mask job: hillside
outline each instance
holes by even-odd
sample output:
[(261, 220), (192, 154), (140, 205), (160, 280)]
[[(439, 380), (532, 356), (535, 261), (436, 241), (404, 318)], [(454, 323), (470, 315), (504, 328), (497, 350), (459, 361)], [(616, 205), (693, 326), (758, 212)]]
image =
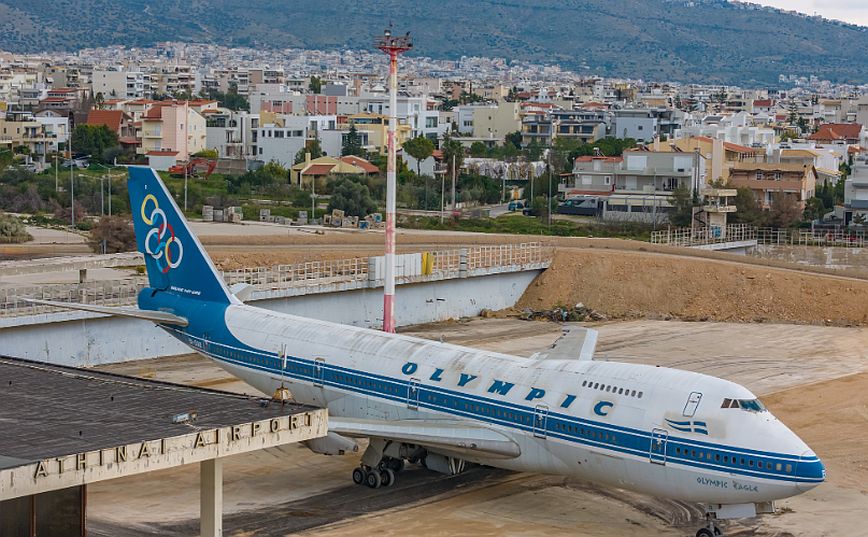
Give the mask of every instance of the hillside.
[(75, 49), (116, 44), (143, 46), (162, 41), (206, 42), (230, 46), (294, 47), (328, 49), (370, 48), (370, 41), (390, 18), (398, 28), (411, 30), (416, 37), (417, 53), (435, 58), (459, 58), (463, 55), (484, 55), (554, 63), (579, 71), (603, 75), (641, 77), (646, 79), (774, 85), (780, 73), (818, 76), (838, 82), (868, 82), (867, 28), (718, 0), (497, 0), (418, 2), (384, 0), (374, 3), (345, 0), (243, 2), (238, 0), (155, 0), (144, 5), (136, 0), (0, 0), (0, 48), (16, 52)]

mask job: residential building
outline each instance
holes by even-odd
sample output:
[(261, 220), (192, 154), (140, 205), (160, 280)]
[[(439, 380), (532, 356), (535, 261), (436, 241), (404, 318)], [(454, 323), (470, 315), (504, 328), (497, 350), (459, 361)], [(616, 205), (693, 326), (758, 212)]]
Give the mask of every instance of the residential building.
[(139, 146), (140, 141), (136, 136), (136, 130), (133, 122), (133, 118), (128, 114), (121, 110), (90, 110), (85, 124), (95, 126), (104, 125), (117, 134), (119, 142), (123, 147), (135, 149)]
[(137, 151), (142, 154), (174, 152), (176, 161), (183, 162), (189, 160), (190, 155), (206, 149), (206, 120), (197, 108), (205, 110), (202, 106), (191, 105), (196, 101), (165, 101), (153, 104), (141, 117), (141, 133), (142, 145)]
[(335, 157), (325, 156), (311, 160), (309, 153), (304, 161), (291, 167), (291, 179), (293, 184), (304, 186), (314, 180), (332, 175), (368, 175), (380, 173), (380, 169), (361, 157), (354, 156)]
[(475, 138), (484, 138), (493, 139), (502, 142), (508, 134), (521, 130), (520, 105), (516, 102), (501, 101), (496, 104), (475, 111), (473, 119), (473, 128), (472, 133)]
[(536, 143), (543, 146), (550, 146), (559, 138), (575, 140), (582, 143), (590, 143), (606, 136), (607, 128), (607, 112), (600, 110), (561, 110), (545, 106), (546, 103), (527, 104), (522, 114), (522, 145), (526, 146), (532, 143)]
[(207, 148), (216, 150), (219, 158), (230, 159), (243, 159), (248, 158), (257, 159), (258, 147), (254, 144), (258, 139), (259, 116), (242, 111), (237, 112), (225, 108), (221, 108), (211, 113), (206, 115), (206, 144)]
[(821, 125), (816, 132), (808, 136), (808, 140), (823, 144), (841, 144), (856, 145), (860, 144), (862, 137), (862, 125), (857, 123), (830, 123)]
[(794, 198), (803, 209), (807, 200), (815, 195), (817, 173), (813, 166), (801, 164), (769, 163), (761, 163), (745, 162), (732, 165), (730, 173), (729, 186), (736, 188), (749, 188), (754, 194), (756, 199), (764, 209), (770, 209), (777, 194), (783, 194)]
[(141, 99), (150, 96), (150, 89), (145, 87), (145, 73), (141, 71), (129, 71), (118, 68), (111, 70), (94, 70), (91, 77), (92, 93), (95, 97), (101, 95), (103, 99)]
[(857, 223), (868, 224), (868, 160), (864, 157), (858, 157), (853, 164), (851, 173), (845, 182), (844, 197), (844, 221), (845, 225), (851, 225)]

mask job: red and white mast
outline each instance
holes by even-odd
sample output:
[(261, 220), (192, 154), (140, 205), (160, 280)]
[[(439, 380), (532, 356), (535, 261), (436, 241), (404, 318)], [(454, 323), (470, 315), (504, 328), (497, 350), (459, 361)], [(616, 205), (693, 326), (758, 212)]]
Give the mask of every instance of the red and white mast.
[(385, 30), (383, 37), (376, 41), (376, 47), (389, 56), (390, 62), (389, 82), (390, 98), (388, 136), (387, 180), (386, 191), (385, 270), (383, 331), (395, 333), (394, 303), (395, 285), (395, 224), (396, 202), (396, 167), (397, 95), (397, 63), (398, 55), (412, 48), (409, 32), (403, 36), (393, 36), (391, 26)]

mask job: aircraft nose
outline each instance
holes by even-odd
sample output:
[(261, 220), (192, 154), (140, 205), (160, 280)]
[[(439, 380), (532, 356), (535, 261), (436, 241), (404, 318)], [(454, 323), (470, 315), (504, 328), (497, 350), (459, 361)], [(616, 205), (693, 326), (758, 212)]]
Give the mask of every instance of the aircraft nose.
[(796, 475), (799, 479), (796, 486), (801, 492), (805, 492), (814, 488), (824, 481), (826, 477), (826, 470), (821, 460), (813, 451), (807, 450), (801, 454), (799, 462), (796, 467)]

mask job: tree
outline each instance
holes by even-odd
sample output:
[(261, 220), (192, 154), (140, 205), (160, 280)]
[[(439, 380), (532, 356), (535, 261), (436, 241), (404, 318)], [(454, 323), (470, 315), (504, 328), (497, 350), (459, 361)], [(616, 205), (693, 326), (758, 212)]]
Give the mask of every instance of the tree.
[(217, 159), (219, 156), (217, 149), (204, 149), (190, 155), (193, 157), (213, 159)]
[(803, 213), (803, 219), (809, 221), (818, 220), (822, 218), (826, 211), (825, 201), (818, 197), (813, 197), (808, 199)]
[(324, 154), (321, 147), (320, 141), (318, 139), (314, 139), (308, 142), (306, 146), (302, 147), (295, 155), (294, 164), (298, 164), (304, 162), (306, 159), (306, 154), (310, 152), (311, 159), (316, 159), (322, 157)]
[(681, 227), (687, 227), (691, 226), (693, 217), (693, 208), (699, 205), (699, 200), (695, 193), (691, 193), (690, 189), (687, 186), (681, 185), (674, 190), (670, 196), (673, 209), (670, 215), (670, 221), (674, 226)]
[(788, 228), (797, 224), (801, 219), (803, 213), (795, 196), (787, 194), (783, 192), (773, 192), (772, 197), (771, 208), (769, 212), (769, 225), (778, 228)]
[(18, 218), (0, 213), (0, 243), (9, 242), (24, 242), (32, 239), (33, 237), (27, 232), (25, 227)]
[(488, 147), (482, 141), (476, 141), (471, 144), (470, 151), (470, 156), (478, 158), (483, 158), (488, 156)]
[(322, 79), (319, 77), (314, 75), (310, 77), (308, 89), (315, 94), (320, 94), (322, 89)]
[(72, 139), (72, 147), (77, 151), (91, 156), (91, 159), (97, 162), (103, 162), (103, 156), (105, 151), (110, 148), (114, 148), (119, 146), (118, 137), (116, 133), (104, 125), (79, 125), (74, 128)]
[(346, 215), (351, 216), (364, 217), (376, 211), (378, 206), (372, 197), (368, 186), (357, 181), (350, 177), (342, 177), (335, 183), (329, 203), (328, 207), (330, 211), (336, 209), (344, 211)]
[(361, 138), (353, 122), (351, 122), (349, 131), (343, 140), (341, 152), (342, 156), (352, 155), (357, 156), (362, 156), (364, 152)]
[(417, 176), (421, 176), (421, 163), (432, 155), (435, 148), (433, 142), (428, 138), (424, 136), (418, 136), (418, 137), (408, 140), (402, 146), (403, 150), (405, 151), (416, 160)]
[(520, 131), (513, 131), (515, 132), (508, 133), (505, 137), (505, 143), (513, 145), (517, 149), (521, 149), (522, 141), (522, 135)]
[(734, 203), (737, 209), (736, 212), (731, 214), (730, 220), (734, 223), (741, 223), (760, 226), (765, 224), (765, 215), (758, 203), (755, 195), (751, 189), (745, 187), (737, 188), (737, 194), (735, 198)]
[[(446, 136), (441, 145), (441, 149), (443, 154), (443, 158), (447, 166), (447, 172), (450, 179), (454, 173), (457, 177), (458, 170), (460, 170), (463, 164), (464, 154), (464, 149), (460, 141), (450, 136)], [(453, 161), (454, 163), (454, 170), (453, 167)]]
[(136, 239), (132, 223), (132, 221), (120, 216), (112, 215), (114, 216), (103, 216), (91, 230), (88, 242), (91, 249), (96, 253), (113, 253), (133, 251), (136, 249)]

